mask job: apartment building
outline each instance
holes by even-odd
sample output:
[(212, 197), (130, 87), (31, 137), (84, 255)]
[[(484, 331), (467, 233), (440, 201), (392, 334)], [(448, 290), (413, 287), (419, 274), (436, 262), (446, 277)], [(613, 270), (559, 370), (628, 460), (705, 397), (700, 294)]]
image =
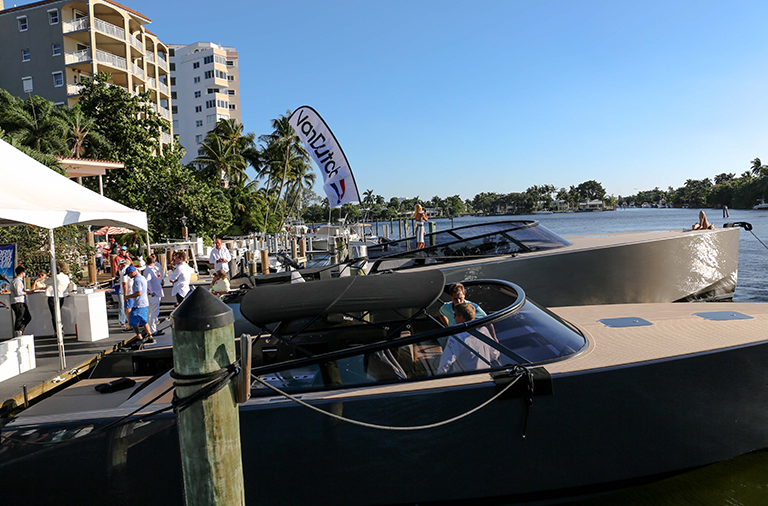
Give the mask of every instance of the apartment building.
[[(152, 21), (142, 14), (111, 0), (47, 0), (5, 9), (0, 1), (0, 81), (0, 87), (17, 96), (38, 95), (59, 104), (74, 105), (79, 97), (79, 82), (84, 77), (91, 77), (102, 71), (111, 73), (110, 83), (124, 88), (133, 93), (151, 91), (151, 104), (163, 118), (172, 121), (169, 79), (168, 46), (145, 27)], [(165, 144), (172, 142), (173, 131), (163, 132), (161, 141)]]
[(198, 156), (199, 145), (209, 131), (213, 129), (220, 119), (234, 119), (241, 123), (238, 53), (234, 47), (227, 47), (209, 42), (199, 42), (186, 45), (169, 44), (169, 50), (171, 95), (173, 101), (172, 112), (174, 131), (179, 137), (180, 144), (187, 150), (183, 163), (188, 163)]

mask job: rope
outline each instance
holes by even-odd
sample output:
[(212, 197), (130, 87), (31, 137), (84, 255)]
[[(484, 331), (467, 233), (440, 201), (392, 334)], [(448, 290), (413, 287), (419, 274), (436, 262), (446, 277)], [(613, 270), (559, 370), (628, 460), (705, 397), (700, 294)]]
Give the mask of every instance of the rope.
[(396, 431), (412, 431), (436, 428), (462, 419), (478, 411), (497, 399), (513, 386), (524, 375), (519, 375), (499, 392), (489, 399), (478, 406), (466, 412), (449, 419), (430, 424), (417, 426), (390, 426), (373, 424), (351, 419), (331, 413), (309, 404), (290, 394), (270, 385), (258, 377), (254, 377), (255, 380), (275, 392), (300, 405), (322, 414), (340, 421), (368, 428), (374, 429)]
[(178, 397), (175, 389), (172, 403), (173, 409), (177, 415), (191, 406), (196, 403), (210, 397), (224, 388), (240, 371), (238, 361), (221, 369), (209, 373), (190, 375), (182, 375), (171, 370), (171, 377), (175, 379), (174, 387), (187, 387), (205, 384), (202, 388), (191, 395), (183, 398)]
[(752, 235), (767, 249), (768, 249), (768, 246), (759, 239), (752, 230), (751, 227), (749, 230)]

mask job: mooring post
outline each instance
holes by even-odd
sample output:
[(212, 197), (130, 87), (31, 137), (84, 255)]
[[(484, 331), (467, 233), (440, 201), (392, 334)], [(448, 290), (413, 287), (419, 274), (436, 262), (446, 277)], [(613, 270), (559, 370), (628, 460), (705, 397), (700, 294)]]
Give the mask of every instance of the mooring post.
[[(435, 222), (434, 221), (430, 221), (428, 222), (429, 228), (429, 234), (435, 234), (436, 232), (437, 227)], [(429, 246), (435, 246), (435, 237), (436, 236), (432, 235), (429, 238)]]
[(268, 274), (270, 273), (269, 262), (269, 251), (265, 250), (261, 250), (261, 256), (262, 274)]
[(232, 309), (207, 290), (193, 290), (172, 314), (174, 375), (176, 379), (176, 394), (182, 403), (177, 408), (178, 427), (187, 506), (239, 506), (245, 503), (240, 439), (239, 414), (233, 381), (212, 394), (185, 407), (184, 400), (206, 388), (208, 384), (200, 381), (201, 376), (211, 375), (231, 367), (236, 361), (234, 330), (234, 317)]

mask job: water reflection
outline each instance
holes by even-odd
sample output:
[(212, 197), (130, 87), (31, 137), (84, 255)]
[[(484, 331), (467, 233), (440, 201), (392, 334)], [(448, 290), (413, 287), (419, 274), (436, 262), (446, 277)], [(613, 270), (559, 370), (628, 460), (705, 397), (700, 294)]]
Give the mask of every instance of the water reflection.
[(643, 486), (633, 488), (597, 498), (570, 503), (575, 506), (657, 506), (671, 505), (720, 506), (762, 506), (768, 503), (768, 450), (762, 450)]

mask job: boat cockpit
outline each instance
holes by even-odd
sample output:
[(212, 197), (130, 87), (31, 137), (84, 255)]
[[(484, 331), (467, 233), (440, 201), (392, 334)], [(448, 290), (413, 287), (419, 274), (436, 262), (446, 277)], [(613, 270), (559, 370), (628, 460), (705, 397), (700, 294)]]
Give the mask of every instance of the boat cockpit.
[[(340, 278), (307, 284), (263, 286), (245, 295), (240, 306), (242, 315), (261, 330), (254, 343), (252, 375), (282, 390), (325, 390), (475, 373), (479, 370), (502, 370), (515, 366), (533, 367), (573, 356), (586, 348), (586, 338), (574, 327), (526, 298), (521, 288), (509, 282), (481, 280), (465, 282), (466, 299), (480, 306), (488, 316), (444, 328), (437, 316), (442, 305), (452, 303), (441, 270)], [(256, 382), (251, 395), (267, 395), (271, 391)]]

